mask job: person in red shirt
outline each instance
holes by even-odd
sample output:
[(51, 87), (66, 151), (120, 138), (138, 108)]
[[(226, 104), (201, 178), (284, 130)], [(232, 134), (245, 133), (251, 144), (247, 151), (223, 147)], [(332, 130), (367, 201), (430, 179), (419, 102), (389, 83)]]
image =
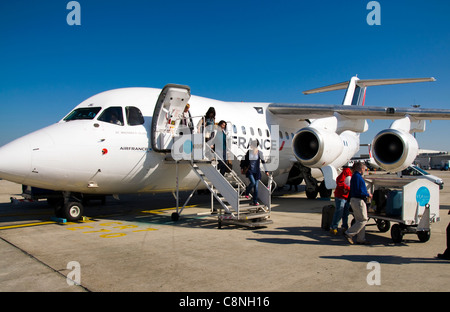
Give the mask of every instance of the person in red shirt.
[(342, 173), (337, 177), (336, 182), (337, 185), (335, 191), (335, 210), (330, 228), (330, 233), (337, 236), (338, 230), (338, 224), (342, 218), (342, 227), (344, 231), (348, 229), (349, 204), (348, 199), (350, 191), (350, 181), (352, 174), (351, 169), (347, 167), (343, 167)]

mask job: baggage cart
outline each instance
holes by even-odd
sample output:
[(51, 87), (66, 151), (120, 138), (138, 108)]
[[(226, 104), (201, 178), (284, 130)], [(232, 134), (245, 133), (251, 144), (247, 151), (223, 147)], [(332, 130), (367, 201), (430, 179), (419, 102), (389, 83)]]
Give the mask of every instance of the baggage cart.
[(374, 196), (372, 200), (368, 214), (369, 219), (374, 219), (378, 228), (381, 232), (386, 232), (391, 228), (391, 235), (393, 242), (398, 243), (402, 242), (404, 234), (416, 234), (421, 242), (425, 242), (429, 240), (431, 235), (431, 224), (440, 221), (439, 212), (439, 186), (430, 181), (422, 179), (418, 179), (411, 182), (400, 178), (381, 176), (374, 175), (366, 178), (366, 182), (371, 193), (375, 195), (377, 190), (384, 195)]

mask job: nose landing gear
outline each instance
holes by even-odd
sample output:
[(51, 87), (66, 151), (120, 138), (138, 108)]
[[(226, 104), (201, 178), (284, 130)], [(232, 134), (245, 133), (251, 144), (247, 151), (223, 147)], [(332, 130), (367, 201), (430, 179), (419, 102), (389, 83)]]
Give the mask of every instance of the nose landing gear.
[(84, 205), (83, 205), (81, 196), (79, 197), (71, 193), (64, 192), (64, 198), (55, 203), (55, 213), (57, 217), (64, 218), (69, 222), (73, 222), (82, 219), (84, 210)]

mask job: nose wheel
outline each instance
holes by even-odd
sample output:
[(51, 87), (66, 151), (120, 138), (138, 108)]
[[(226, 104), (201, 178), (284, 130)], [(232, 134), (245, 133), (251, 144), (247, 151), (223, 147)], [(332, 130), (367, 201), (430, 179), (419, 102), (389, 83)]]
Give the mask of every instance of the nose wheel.
[(55, 213), (57, 217), (65, 218), (67, 221), (71, 222), (80, 220), (83, 217), (84, 207), (81, 201), (73, 197), (69, 197), (71, 198), (66, 198), (59, 203), (55, 208)]
[(68, 221), (77, 221), (81, 219), (83, 215), (84, 208), (81, 202), (70, 202), (64, 205), (64, 212), (65, 216)]
[(56, 207), (55, 212), (57, 217), (63, 218), (70, 222), (78, 221), (78, 220), (82, 219), (84, 208), (84, 207), (81, 202), (70, 202), (63, 204), (58, 207)]

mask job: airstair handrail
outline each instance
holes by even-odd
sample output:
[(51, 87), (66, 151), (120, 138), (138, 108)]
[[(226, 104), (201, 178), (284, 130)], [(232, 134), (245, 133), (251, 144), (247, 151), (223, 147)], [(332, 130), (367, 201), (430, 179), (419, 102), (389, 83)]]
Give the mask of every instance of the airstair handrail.
[[(228, 165), (219, 154), (214, 151), (212, 147), (208, 144), (205, 144), (214, 157), (216, 159), (220, 160), (229, 172), (234, 179), (234, 180), (238, 182), (243, 189), (245, 189), (246, 185), (245, 184), (236, 173), (233, 169), (228, 166)], [(228, 152), (228, 147), (227, 150)]]

